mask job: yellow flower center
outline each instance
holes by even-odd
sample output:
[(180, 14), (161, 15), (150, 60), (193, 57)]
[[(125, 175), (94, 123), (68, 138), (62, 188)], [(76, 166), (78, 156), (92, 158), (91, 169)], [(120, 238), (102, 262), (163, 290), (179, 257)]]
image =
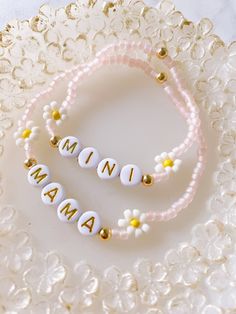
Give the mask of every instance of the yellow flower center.
[(61, 119), (61, 115), (59, 111), (57, 110), (53, 110), (52, 113), (52, 118), (55, 120), (60, 120)]
[(167, 159), (163, 161), (163, 165), (165, 168), (168, 167), (173, 167), (174, 163), (173, 160), (169, 159)]
[(140, 221), (136, 218), (132, 218), (130, 221), (130, 225), (134, 227), (134, 228), (138, 228), (140, 225)]
[(24, 139), (29, 138), (29, 137), (32, 132), (30, 129), (26, 129), (22, 132), (21, 137)]

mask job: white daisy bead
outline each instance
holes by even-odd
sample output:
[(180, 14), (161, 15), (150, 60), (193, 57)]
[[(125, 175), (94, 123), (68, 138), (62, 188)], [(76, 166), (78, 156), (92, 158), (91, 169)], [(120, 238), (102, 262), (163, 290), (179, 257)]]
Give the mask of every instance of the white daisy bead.
[(125, 166), (121, 169), (120, 176), (121, 183), (126, 186), (134, 186), (138, 184), (142, 181), (142, 173), (140, 169), (140, 168), (135, 165), (130, 164)]
[(96, 234), (100, 231), (101, 227), (101, 223), (99, 215), (94, 211), (86, 211), (88, 212), (84, 212), (79, 219), (78, 222), (77, 226), (79, 231), (82, 235), (86, 235), (91, 236)]
[(124, 211), (124, 219), (119, 219), (118, 222), (118, 226), (126, 229), (126, 231), (129, 235), (134, 234), (135, 237), (139, 237), (140, 236), (144, 233), (146, 233), (148, 232), (150, 228), (148, 224), (145, 223), (146, 219), (146, 215), (145, 213), (141, 213), (138, 209), (130, 210), (128, 209)]
[(91, 147), (85, 147), (80, 153), (78, 157), (78, 161), (79, 165), (83, 168), (96, 168), (98, 165), (100, 161), (100, 157), (98, 152), (95, 148)]
[(81, 144), (78, 138), (72, 136), (68, 136), (66, 137), (65, 137), (60, 141), (58, 149), (59, 149), (59, 153), (64, 157), (77, 157), (79, 154), (81, 150)]
[(64, 189), (61, 184), (53, 182), (48, 184), (42, 189), (41, 194), (41, 198), (44, 204), (49, 205), (58, 205), (64, 198), (65, 192), (64, 194)]
[(67, 110), (62, 106), (63, 105), (59, 106), (56, 101), (52, 101), (49, 105), (44, 106), (43, 111), (43, 117), (46, 122), (47, 125), (56, 124), (58, 127), (67, 117)]
[(102, 179), (106, 179), (105, 180), (114, 178), (118, 176), (119, 176), (120, 170), (120, 168), (116, 160), (110, 158), (106, 158), (101, 161), (98, 166), (97, 171), (98, 176)]
[(25, 125), (20, 125), (17, 130), (14, 134), (14, 137), (16, 141), (16, 145), (19, 146), (23, 146), (27, 144), (33, 140), (37, 139), (40, 131), (39, 127), (35, 126), (33, 121), (27, 121)]
[(175, 153), (172, 152), (168, 153), (165, 152), (160, 155), (155, 157), (155, 162), (156, 160), (157, 164), (155, 167), (155, 171), (158, 173), (165, 173), (168, 175), (172, 172), (176, 172), (178, 171), (181, 164), (181, 160), (177, 159), (176, 160)]
[(57, 214), (59, 219), (63, 222), (72, 223), (77, 220), (81, 216), (82, 212), (80, 208), (79, 203), (74, 199), (66, 199), (60, 203), (57, 209)]
[(28, 178), (28, 181), (31, 185), (40, 187), (44, 186), (49, 183), (50, 179), (50, 174), (49, 169), (46, 165), (40, 164), (34, 166), (29, 170), (27, 178)]

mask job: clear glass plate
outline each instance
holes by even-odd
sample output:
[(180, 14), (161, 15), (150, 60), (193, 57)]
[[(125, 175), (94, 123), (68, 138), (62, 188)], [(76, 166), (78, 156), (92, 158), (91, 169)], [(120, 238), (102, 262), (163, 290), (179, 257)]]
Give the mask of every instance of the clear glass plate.
[[(92, 1), (85, 3), (77, 2), (55, 11), (46, 5), (41, 7), (38, 15), (29, 21), (14, 21), (0, 35), (0, 77), (1, 193), (0, 227), (0, 294), (2, 311), (16, 313), (153, 313), (221, 313), (235, 309), (236, 257), (234, 241), (236, 220), (235, 147), (236, 138), (235, 93), (236, 44), (226, 47), (220, 38), (212, 33), (212, 22), (205, 18), (196, 25), (185, 19), (169, 0), (161, 2), (157, 9), (148, 7), (140, 1), (107, 3)], [(62, 224), (57, 218), (55, 210), (42, 205), (39, 191), (29, 186), (23, 164), (23, 151), (16, 148), (12, 135), (26, 103), (35, 93), (45, 88), (54, 75), (90, 58), (106, 44), (120, 39), (143, 40), (156, 47), (166, 45), (172, 57), (177, 60), (187, 82), (199, 105), (208, 146), (208, 161), (201, 185), (192, 204), (173, 221), (155, 224), (147, 235), (137, 240), (103, 242), (96, 237), (86, 238), (80, 236), (75, 226)], [(61, 135), (77, 135), (85, 145), (96, 146), (102, 155), (115, 158), (122, 164), (133, 162), (149, 172), (153, 171), (155, 155), (182, 141), (186, 133), (186, 125), (160, 87), (136, 70), (115, 67), (101, 70), (80, 87), (78, 100), (65, 124), (61, 129)], [(42, 131), (40, 139), (35, 146), (37, 159), (49, 166), (55, 179), (64, 184), (68, 194), (79, 199), (82, 208), (97, 210), (107, 225), (114, 227), (126, 208), (138, 208), (144, 211), (150, 209), (162, 210), (175, 200), (185, 188), (196, 160), (196, 146), (184, 157), (182, 169), (175, 178), (149, 189), (138, 187), (131, 189), (123, 188), (117, 179), (113, 182), (101, 182), (93, 171), (82, 170), (75, 162), (62, 159), (56, 151), (50, 148), (46, 132)], [(51, 98), (60, 102), (64, 97), (66, 84), (62, 83)], [(36, 109), (34, 119), (42, 124), (42, 108), (48, 99)]]

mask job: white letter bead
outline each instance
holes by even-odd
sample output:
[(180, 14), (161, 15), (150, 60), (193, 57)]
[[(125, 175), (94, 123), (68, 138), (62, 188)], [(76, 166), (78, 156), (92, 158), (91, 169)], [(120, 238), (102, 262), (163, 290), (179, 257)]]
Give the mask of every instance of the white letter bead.
[(78, 138), (71, 136), (67, 136), (60, 141), (59, 146), (59, 150), (60, 154), (64, 157), (77, 157), (79, 154), (81, 150), (81, 144)]
[(49, 205), (58, 205), (64, 198), (64, 189), (61, 184), (53, 182), (54, 183), (50, 183), (43, 188), (41, 194), (41, 198), (44, 204)]
[(101, 161), (98, 166), (97, 171), (98, 176), (102, 179), (111, 179), (118, 176), (120, 172), (120, 168), (116, 160), (110, 158), (106, 158)]
[(120, 177), (121, 183), (126, 186), (132, 186), (136, 185), (140, 183), (142, 179), (142, 173), (140, 169), (135, 165), (130, 164), (125, 166), (121, 169)]
[(31, 168), (30, 169), (28, 173), (28, 181), (31, 185), (40, 187), (44, 186), (48, 183), (50, 179), (50, 175), (49, 170), (47, 166), (42, 164), (37, 164), (39, 165), (36, 165)]
[(88, 211), (84, 213), (83, 213), (79, 219), (78, 224), (78, 229), (82, 235), (93, 235), (97, 234), (100, 230), (101, 228), (101, 224), (99, 215), (94, 211)]
[(91, 147), (86, 147), (88, 148), (84, 148), (80, 153), (78, 157), (78, 161), (79, 165), (83, 168), (95, 168), (97, 167), (100, 160), (100, 157), (98, 152), (95, 148)]
[(75, 221), (81, 216), (82, 212), (79, 206), (79, 203), (74, 199), (66, 199), (60, 203), (57, 209), (57, 214), (59, 219), (63, 222), (73, 223)]

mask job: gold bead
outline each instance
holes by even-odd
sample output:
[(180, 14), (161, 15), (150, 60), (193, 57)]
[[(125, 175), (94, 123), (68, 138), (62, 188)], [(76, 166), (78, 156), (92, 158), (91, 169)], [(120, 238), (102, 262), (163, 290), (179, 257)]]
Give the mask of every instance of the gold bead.
[(111, 234), (111, 229), (107, 228), (102, 228), (99, 232), (100, 238), (103, 240), (108, 240), (111, 238), (112, 232)]
[(161, 47), (157, 52), (157, 56), (159, 59), (163, 59), (167, 57), (168, 55), (168, 51), (165, 47)]
[(160, 84), (164, 83), (167, 79), (167, 77), (166, 73), (162, 72), (161, 71), (158, 75), (157, 73), (156, 79)]
[(55, 148), (58, 147), (59, 143), (61, 139), (61, 137), (54, 135), (56, 136), (54, 136), (50, 138), (50, 142), (51, 146)]
[(24, 166), (26, 169), (30, 169), (32, 167), (37, 164), (37, 163), (36, 159), (32, 158), (28, 158), (30, 159), (26, 159), (24, 162)]
[(154, 184), (154, 180), (153, 176), (149, 175), (150, 174), (145, 174), (144, 176), (143, 174), (142, 181), (143, 185), (146, 186), (152, 186)]

